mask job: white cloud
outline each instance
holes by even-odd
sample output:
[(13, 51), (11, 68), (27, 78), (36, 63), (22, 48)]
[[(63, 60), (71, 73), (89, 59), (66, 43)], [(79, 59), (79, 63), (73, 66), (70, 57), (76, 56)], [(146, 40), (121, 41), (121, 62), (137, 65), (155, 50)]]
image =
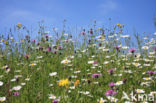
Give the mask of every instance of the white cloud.
[(118, 7), (118, 5), (115, 1), (111, 0), (105, 0), (105, 2), (99, 5), (100, 11), (100, 13), (104, 15), (108, 14), (108, 13), (113, 11), (117, 9)]
[(3, 18), (1, 18), (0, 22), (5, 26), (9, 25), (9, 26), (17, 24), (19, 22), (23, 23), (26, 24), (24, 23), (31, 25), (35, 23), (36, 25), (39, 21), (43, 20), (47, 21), (51, 23), (55, 22), (56, 21), (54, 17), (47, 17), (46, 15), (40, 14), (36, 12), (27, 10), (17, 9), (15, 9), (13, 10), (8, 11), (7, 9), (5, 13), (3, 13)]

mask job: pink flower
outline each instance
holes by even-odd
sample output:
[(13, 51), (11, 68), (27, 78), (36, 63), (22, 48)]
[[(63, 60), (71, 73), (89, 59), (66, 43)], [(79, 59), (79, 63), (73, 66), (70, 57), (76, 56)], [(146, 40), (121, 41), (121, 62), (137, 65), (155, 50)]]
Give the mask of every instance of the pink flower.
[(132, 53), (133, 53), (137, 50), (134, 48), (132, 48), (128, 50)]
[(118, 46), (113, 47), (118, 51), (120, 51), (120, 47)]
[(113, 82), (109, 83), (109, 85), (110, 87), (114, 87), (116, 85), (114, 84), (116, 83)]
[(81, 32), (82, 35), (85, 35), (85, 32)]
[(110, 74), (111, 76), (115, 70), (113, 69), (109, 69), (108, 71)]
[(48, 51), (50, 52), (51, 51), (51, 47), (48, 47)]
[(14, 91), (13, 96), (17, 96), (21, 94), (19, 92), (15, 92)]
[(23, 56), (27, 59), (29, 59), (30, 55), (28, 54), (27, 54)]
[(105, 94), (107, 96), (112, 96), (118, 93), (116, 92), (112, 89), (108, 90)]
[(37, 40), (32, 40), (33, 43), (37, 42), (35, 41)]
[(96, 62), (95, 60), (93, 64), (98, 64), (97, 60)]
[(51, 102), (54, 103), (58, 103), (58, 100), (55, 99)]
[(153, 75), (155, 73), (152, 71), (147, 71), (148, 74)]
[(97, 78), (102, 75), (98, 73), (94, 73), (93, 75), (92, 73), (92, 78)]
[(91, 34), (93, 34), (93, 30), (91, 28), (89, 32)]
[(155, 52), (156, 50), (156, 45), (154, 48)]

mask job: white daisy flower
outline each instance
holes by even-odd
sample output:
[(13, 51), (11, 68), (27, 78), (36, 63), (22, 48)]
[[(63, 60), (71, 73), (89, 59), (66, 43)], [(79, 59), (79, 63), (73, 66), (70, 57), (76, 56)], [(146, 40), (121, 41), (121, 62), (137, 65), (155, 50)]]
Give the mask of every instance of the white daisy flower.
[(120, 37), (124, 38), (128, 38), (130, 36), (128, 35), (121, 35)]
[(1, 82), (0, 80), (0, 86), (4, 85), (3, 84), (2, 80)]
[(71, 62), (70, 60), (64, 59), (66, 60), (62, 60), (61, 63), (63, 64), (67, 64)]
[(152, 78), (150, 77), (146, 77), (142, 79), (146, 80), (152, 80)]
[(147, 46), (143, 46), (142, 49), (147, 50), (150, 48)]
[(28, 66), (32, 66), (32, 67), (36, 65), (37, 64), (33, 63)]
[(82, 72), (78, 70), (79, 71), (74, 71), (75, 74)]
[(144, 93), (146, 92), (142, 89), (136, 89), (136, 93)]
[(68, 87), (71, 89), (75, 89), (75, 86), (70, 86), (72, 87)]
[(4, 102), (6, 99), (6, 97), (0, 97), (0, 102)]
[(29, 78), (24, 79), (27, 81), (28, 81), (31, 79)]
[(123, 81), (119, 81), (114, 84), (116, 85), (122, 85), (123, 83)]
[(109, 63), (109, 61), (106, 61), (102, 64), (106, 64), (105, 65)]
[(54, 86), (52, 85), (54, 84), (49, 84), (50, 87)]
[(119, 100), (118, 99), (111, 96), (107, 96), (107, 97), (111, 102), (115, 102), (115, 103)]
[(13, 87), (12, 90), (18, 91), (19, 90), (22, 88), (19, 84), (18, 86)]
[(49, 94), (49, 99), (56, 99), (56, 95), (55, 97), (53, 94)]
[(21, 83), (22, 87), (23, 86), (27, 83)]
[(93, 61), (88, 61), (88, 64), (93, 64), (95, 62)]
[(57, 72), (53, 72), (48, 74), (50, 75), (48, 76), (53, 76), (57, 75)]
[(9, 81), (13, 82), (17, 80), (16, 79), (14, 78)]

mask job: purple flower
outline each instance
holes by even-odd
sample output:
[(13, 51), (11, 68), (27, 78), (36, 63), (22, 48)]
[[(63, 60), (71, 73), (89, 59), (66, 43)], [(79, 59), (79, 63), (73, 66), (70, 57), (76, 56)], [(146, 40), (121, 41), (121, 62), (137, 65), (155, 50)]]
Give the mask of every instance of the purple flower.
[(106, 90), (108, 91), (104, 94), (107, 96), (112, 96), (118, 93), (116, 92), (112, 89), (109, 90)]
[(114, 87), (115, 85), (116, 84), (112, 82), (110, 83), (109, 84), (110, 87)]
[(109, 69), (108, 72), (112, 75), (115, 70), (113, 69)]
[(93, 33), (93, 30), (91, 28), (89, 32), (92, 36)]
[(37, 41), (35, 40), (31, 41), (34, 43)]
[(120, 47), (118, 46), (113, 47), (118, 51), (120, 51)]
[(127, 79), (125, 77), (122, 81), (124, 82), (122, 83), (126, 83), (127, 81)]
[(37, 45), (40, 45), (40, 42), (38, 42)]
[(48, 51), (50, 52), (51, 51), (51, 47), (48, 47)]
[(97, 60), (96, 62), (95, 60), (93, 64), (98, 64)]
[(60, 50), (63, 48), (60, 46), (56, 47)]
[(49, 37), (47, 33), (45, 36), (47, 39)]
[(14, 91), (13, 96), (17, 96), (21, 94), (19, 92), (15, 92)]
[(28, 54), (27, 54), (23, 56), (27, 59), (29, 59), (30, 55)]
[(152, 71), (147, 71), (148, 74), (153, 75), (155, 73)]
[(156, 45), (154, 48), (155, 52), (156, 50)]
[(132, 53), (133, 53), (137, 50), (134, 48), (132, 48), (128, 50)]
[(54, 103), (58, 103), (58, 100), (55, 99), (51, 102)]
[(43, 50), (45, 47), (40, 46), (39, 49), (39, 50)]
[(56, 52), (58, 51), (53, 51), (54, 54), (58, 53)]
[(85, 32), (81, 32), (82, 35), (85, 35)]
[(102, 75), (98, 73), (94, 73), (93, 75), (92, 73), (92, 78), (97, 78)]

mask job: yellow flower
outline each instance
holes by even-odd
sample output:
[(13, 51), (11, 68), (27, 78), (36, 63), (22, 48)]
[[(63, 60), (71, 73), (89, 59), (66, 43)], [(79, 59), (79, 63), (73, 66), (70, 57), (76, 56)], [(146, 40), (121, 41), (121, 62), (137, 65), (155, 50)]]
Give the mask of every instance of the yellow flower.
[(101, 36), (101, 40), (104, 40), (106, 38), (103, 36)]
[(67, 79), (63, 80), (60, 80), (58, 84), (60, 86), (68, 86), (69, 82), (69, 80)]
[(8, 41), (4, 41), (5, 44), (8, 44)]
[(21, 23), (17, 23), (17, 27), (20, 28), (22, 27), (22, 24)]
[(102, 30), (102, 28), (98, 28), (98, 30)]
[(124, 24), (120, 24), (120, 28), (124, 27)]
[(120, 30), (119, 33), (122, 33), (124, 31)]
[(80, 81), (78, 80), (77, 79), (74, 83), (74, 86), (80, 85)]
[(25, 41), (22, 40), (19, 42), (23, 43)]
[(117, 26), (120, 26), (120, 24), (117, 24)]

